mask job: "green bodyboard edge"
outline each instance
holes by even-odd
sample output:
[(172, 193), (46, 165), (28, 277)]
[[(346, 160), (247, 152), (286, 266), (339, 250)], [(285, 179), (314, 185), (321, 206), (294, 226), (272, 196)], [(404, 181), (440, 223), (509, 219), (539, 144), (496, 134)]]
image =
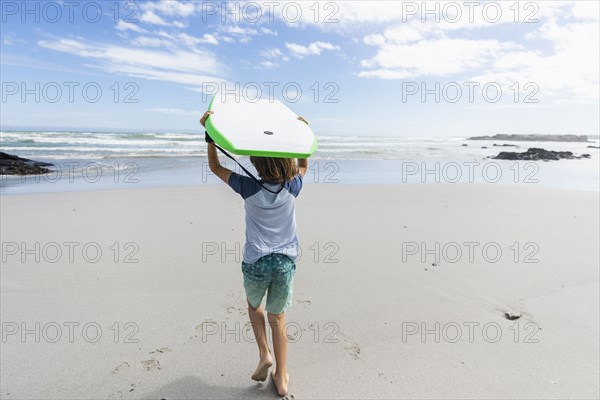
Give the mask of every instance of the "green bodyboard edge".
[[(264, 157), (283, 158), (309, 158), (318, 149), (318, 144), (316, 136), (313, 131), (313, 142), (308, 153), (282, 152), (266, 151), (250, 150), (238, 149), (220, 133), (218, 129), (212, 124), (210, 115), (206, 121), (205, 127), (210, 136), (215, 142), (218, 145), (224, 149), (236, 155)], [(216, 94), (211, 101), (208, 110), (211, 111)]]

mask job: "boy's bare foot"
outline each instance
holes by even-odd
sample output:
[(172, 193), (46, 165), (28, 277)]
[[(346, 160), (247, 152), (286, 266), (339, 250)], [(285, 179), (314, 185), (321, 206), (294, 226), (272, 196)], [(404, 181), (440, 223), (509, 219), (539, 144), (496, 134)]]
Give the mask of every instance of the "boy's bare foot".
[(288, 388), (289, 378), (289, 374), (286, 373), (285, 379), (277, 374), (276, 371), (272, 371), (271, 376), (275, 385), (277, 391), (279, 396), (287, 396), (289, 392)]
[(273, 360), (270, 352), (265, 358), (260, 360), (258, 365), (256, 369), (251, 378), (256, 381), (265, 381), (268, 375), (268, 370), (273, 364)]

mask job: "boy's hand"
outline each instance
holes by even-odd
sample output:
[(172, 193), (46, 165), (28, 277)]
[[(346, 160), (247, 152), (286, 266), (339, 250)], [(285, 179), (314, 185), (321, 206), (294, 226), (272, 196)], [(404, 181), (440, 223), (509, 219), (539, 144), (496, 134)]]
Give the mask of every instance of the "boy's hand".
[(206, 121), (210, 115), (214, 114), (214, 112), (212, 111), (206, 111), (203, 116), (202, 116), (200, 120), (200, 124), (204, 127)]
[(307, 121), (303, 118), (305, 117), (299, 116), (296, 118), (301, 121), (302, 121), (308, 125), (309, 125), (308, 121)]

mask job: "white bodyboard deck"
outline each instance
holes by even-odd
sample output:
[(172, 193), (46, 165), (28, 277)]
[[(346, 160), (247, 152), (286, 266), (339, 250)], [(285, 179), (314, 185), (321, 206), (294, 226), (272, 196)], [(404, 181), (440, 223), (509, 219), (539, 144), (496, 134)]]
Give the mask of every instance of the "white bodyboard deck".
[(209, 110), (215, 112), (207, 119), (206, 128), (214, 142), (224, 149), (238, 155), (287, 158), (306, 158), (313, 154), (317, 148), (316, 138), (312, 130), (307, 124), (300, 120), (296, 114), (284, 104), (277, 100), (262, 99), (257, 101), (249, 101), (231, 96), (222, 99), (217, 93), (211, 102)]

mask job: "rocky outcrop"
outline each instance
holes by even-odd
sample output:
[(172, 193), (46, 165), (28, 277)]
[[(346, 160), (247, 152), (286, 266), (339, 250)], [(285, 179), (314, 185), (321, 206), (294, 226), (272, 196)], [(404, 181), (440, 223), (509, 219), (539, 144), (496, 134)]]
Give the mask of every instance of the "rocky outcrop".
[(467, 140), (491, 140), (514, 141), (536, 141), (559, 142), (588, 142), (588, 137), (585, 135), (540, 135), (536, 134), (526, 135), (502, 134), (498, 134), (493, 136), (480, 136), (468, 138)]
[(550, 151), (538, 148), (530, 148), (525, 152), (502, 152), (497, 156), (492, 159), (513, 160), (523, 160), (542, 161), (566, 159), (573, 159), (590, 158), (590, 154), (584, 154), (578, 157), (569, 151)]
[(53, 166), (50, 163), (40, 162), (27, 159), (1, 152), (0, 153), (0, 175), (34, 175), (45, 174), (51, 171), (45, 167)]

